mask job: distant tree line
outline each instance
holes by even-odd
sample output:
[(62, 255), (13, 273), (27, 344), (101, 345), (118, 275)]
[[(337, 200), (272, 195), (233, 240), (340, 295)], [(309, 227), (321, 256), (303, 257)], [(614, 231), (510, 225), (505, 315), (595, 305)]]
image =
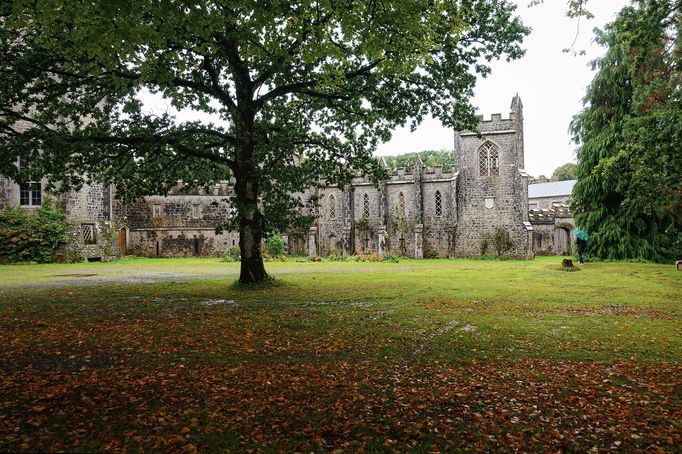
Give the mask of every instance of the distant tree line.
[(442, 150), (430, 150), (418, 152), (414, 152), (397, 155), (391, 155), (383, 157), (389, 170), (393, 171), (401, 167), (409, 171), (414, 167), (417, 156), (419, 156), (424, 165), (428, 167), (441, 166), (445, 169), (451, 169), (454, 163), (454, 155), (453, 150), (440, 149)]

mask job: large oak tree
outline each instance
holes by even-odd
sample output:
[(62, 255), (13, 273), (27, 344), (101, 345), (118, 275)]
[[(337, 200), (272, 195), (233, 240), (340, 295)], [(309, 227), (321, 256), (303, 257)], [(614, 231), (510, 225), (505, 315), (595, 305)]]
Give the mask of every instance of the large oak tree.
[[(514, 7), (508, 0), (182, 0), (6, 0), (1, 3), (0, 120), (0, 172), (18, 180), (29, 176), (16, 165), (18, 155), (40, 149), (30, 165), (33, 178), (38, 173), (65, 187), (79, 184), (87, 177), (116, 185), (119, 196), (129, 198), (170, 191), (180, 179), (192, 185), (206, 185), (229, 174), (236, 179), (234, 202), (239, 210), (233, 224), (239, 229), (242, 257), (240, 282), (249, 283), (267, 278), (260, 251), (261, 238), (273, 229), (286, 230), (301, 212), (301, 202), (291, 195), (323, 177), (328, 183), (347, 184), (358, 170), (378, 179), (382, 172), (371, 154), (377, 144), (390, 138), (392, 129), (409, 121), (414, 125), (430, 114), (458, 129), (474, 129), (477, 124), (470, 101), (477, 76), (489, 74), (489, 61), (499, 58), (516, 59), (524, 53), (519, 44), (528, 31), (514, 15)], [(142, 101), (144, 92), (163, 97), (185, 115), (150, 113)], [(191, 121), (181, 121), (189, 110), (198, 114)]]

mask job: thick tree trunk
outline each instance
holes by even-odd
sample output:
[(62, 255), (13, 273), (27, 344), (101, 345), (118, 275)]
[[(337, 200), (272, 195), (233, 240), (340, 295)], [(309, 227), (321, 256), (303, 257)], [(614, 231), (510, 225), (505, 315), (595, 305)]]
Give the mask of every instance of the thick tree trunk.
[(256, 283), (261, 282), (267, 278), (261, 251), (261, 243), (263, 236), (263, 217), (256, 209), (256, 214), (255, 219), (247, 219), (243, 216), (240, 223), (240, 246), (241, 256), (240, 283), (245, 284)]
[(268, 276), (265, 270), (261, 249), (261, 244), (263, 237), (265, 225), (265, 219), (258, 207), (258, 186), (254, 179), (240, 174), (237, 178), (235, 189), (240, 211), (240, 248), (241, 258), (240, 283), (245, 284), (257, 283), (265, 280)]
[(240, 218), (240, 240), (241, 266), (239, 283), (244, 284), (258, 283), (265, 280), (268, 276), (265, 270), (261, 249), (261, 244), (265, 228), (265, 219), (258, 206), (259, 198), (259, 173), (254, 160), (255, 141), (254, 136), (254, 128), (255, 110), (251, 99), (252, 93), (247, 73), (237, 88), (240, 110), (235, 119), (235, 130), (238, 142), (235, 148), (236, 162), (235, 177), (236, 181), (235, 190)]

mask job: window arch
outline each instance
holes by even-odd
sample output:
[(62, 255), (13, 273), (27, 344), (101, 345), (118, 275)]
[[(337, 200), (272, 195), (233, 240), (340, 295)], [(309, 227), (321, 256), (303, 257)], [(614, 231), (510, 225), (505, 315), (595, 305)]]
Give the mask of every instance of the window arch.
[(479, 167), (481, 176), (492, 176), (499, 175), (499, 148), (490, 141), (486, 141), (479, 149)]
[(400, 217), (404, 217), (406, 212), (405, 196), (404, 196), (403, 192), (399, 192), (398, 205), (398, 214)]
[(369, 196), (366, 192), (363, 197), (363, 216), (367, 219), (370, 215), (370, 211)]
[(443, 210), (443, 201), (441, 192), (438, 189), (435, 194), (435, 212), (438, 217), (442, 216)]
[(334, 194), (330, 195), (328, 200), (329, 206), (329, 218), (331, 219), (335, 219), (336, 217), (336, 204)]

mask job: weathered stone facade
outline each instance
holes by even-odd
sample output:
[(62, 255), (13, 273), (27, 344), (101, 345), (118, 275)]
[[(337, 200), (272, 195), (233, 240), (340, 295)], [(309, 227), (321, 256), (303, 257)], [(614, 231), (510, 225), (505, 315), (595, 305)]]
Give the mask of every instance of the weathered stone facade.
[(213, 187), (210, 193), (198, 189), (190, 194), (175, 192), (168, 196), (150, 196), (131, 204), (116, 204), (115, 209), (121, 251), (125, 254), (154, 257), (201, 257), (222, 256), (229, 247), (239, 244), (238, 232), (216, 233), (216, 226), (223, 225), (228, 218), (230, 206), (227, 199), (232, 193), (232, 185), (227, 181), (223, 181)]
[[(112, 221), (113, 196), (112, 187), (96, 183), (84, 184), (81, 189), (54, 195), (55, 200), (62, 203), (68, 223), (67, 233), (68, 243), (57, 252), (55, 259), (71, 261), (88, 260), (95, 261), (106, 260), (118, 257), (119, 253), (116, 231)], [(48, 195), (45, 190), (48, 182), (44, 179), (30, 183), (36, 187), (37, 195), (29, 194), (28, 200), (21, 197), (21, 188), (18, 183), (0, 175), (0, 210), (7, 204), (14, 206), (20, 205), (30, 212), (35, 210), (40, 206), (40, 202)], [(12, 128), (20, 133), (31, 127), (28, 122), (22, 120), (15, 123)], [(19, 166), (29, 161), (19, 160), (15, 165)]]
[[(473, 132), (455, 133), (455, 164), (452, 169), (426, 168), (418, 158), (411, 170), (399, 168), (386, 180), (376, 186), (360, 175), (344, 189), (322, 183), (301, 193), (302, 200), (314, 197), (319, 201), (319, 216), (308, 232), (288, 232), (286, 236), (289, 253), (310, 255), (388, 253), (417, 258), (477, 256), (481, 254), (481, 241), (498, 226), (509, 232), (514, 247), (507, 254), (519, 258), (532, 258), (532, 227), (528, 221), (528, 200), (527, 177), (524, 172), (523, 127), (523, 107), (518, 95), (512, 101), (509, 119), (495, 113), (490, 120), (480, 120), (480, 135)], [(167, 196), (150, 196), (129, 205), (113, 200), (110, 188), (94, 185), (62, 196), (72, 225), (70, 249), (74, 255), (86, 258), (105, 257), (120, 253), (156, 257), (220, 256), (230, 247), (239, 244), (238, 231), (216, 233), (216, 226), (225, 224), (232, 210), (229, 199), (233, 194), (233, 182), (221, 181), (208, 191), (198, 190), (188, 194), (176, 191)], [(0, 181), (0, 195), (4, 191), (12, 195)], [(91, 234), (97, 240), (92, 244), (87, 244)]]
[[(56, 253), (55, 260), (74, 261), (88, 260), (93, 261), (109, 260), (119, 256), (118, 244), (116, 231), (111, 219), (111, 215), (113, 204), (113, 195), (111, 187), (95, 183), (85, 185), (79, 190), (74, 190), (51, 196), (63, 206), (68, 224), (67, 233), (68, 242)], [(22, 203), (20, 195), (20, 185), (7, 178), (0, 177), (0, 210), (7, 204), (14, 206), (20, 205), (29, 212), (35, 211), (39, 206), (31, 200), (28, 204)], [(48, 183), (44, 180), (39, 183), (40, 201), (49, 195), (44, 189)]]
[(573, 214), (569, 208), (565, 206), (555, 206), (550, 209), (532, 210), (529, 211), (529, 218), (534, 228), (533, 235), (533, 247), (536, 255), (571, 255), (571, 246), (575, 239), (574, 231), (575, 227), (575, 222)]
[(529, 198), (528, 200), (529, 210), (549, 210), (555, 207), (570, 207), (573, 187), (575, 186), (576, 180), (566, 180), (550, 182), (529, 184), (528, 189)]
[[(366, 178), (359, 176), (344, 189), (322, 183), (299, 194), (304, 201), (314, 196), (319, 202), (319, 216), (308, 232), (289, 232), (286, 236), (289, 253), (310, 255), (388, 253), (418, 258), (441, 257), (462, 257), (480, 255), (480, 241), (498, 225), (508, 230), (514, 245), (509, 255), (520, 258), (532, 258), (532, 228), (527, 221), (527, 178), (523, 170), (523, 117), (521, 100), (515, 96), (509, 118), (504, 119), (498, 114), (480, 124), (481, 136), (470, 132), (456, 133), (456, 164), (453, 169), (425, 168), (419, 159), (411, 170), (399, 169), (376, 187)], [(123, 252), (143, 256), (173, 257), (182, 256), (220, 256), (231, 246), (239, 244), (238, 232), (215, 233), (215, 226), (225, 223), (230, 210), (229, 197), (233, 195), (232, 183), (220, 182), (208, 193), (197, 191), (192, 194), (174, 193), (165, 197), (153, 196), (126, 206), (116, 204), (115, 217)], [(484, 156), (488, 166), (482, 176), (481, 149), (493, 146), (496, 156)]]
[[(532, 258), (532, 227), (528, 221), (527, 208), (527, 175), (524, 171), (523, 108), (520, 98), (516, 96), (512, 101), (510, 117), (504, 120), (499, 114), (493, 114), (490, 121), (481, 121), (479, 127), (482, 137), (474, 133), (461, 133), (456, 138), (455, 152), (459, 176), (457, 187), (458, 213), (458, 223), (455, 238), (455, 256), (473, 256), (481, 254), (482, 239), (495, 227), (502, 227), (509, 232), (513, 245), (510, 255), (520, 258)], [(498, 170), (486, 169), (483, 160), (487, 148), (489, 158), (498, 159)]]
[(289, 236), (290, 252), (299, 251), (302, 243), (309, 255), (327, 255), (334, 252), (352, 254), (376, 252), (382, 254), (386, 252), (417, 258), (432, 257), (463, 257), (480, 255), (482, 239), (498, 226), (509, 232), (514, 246), (508, 254), (518, 258), (532, 258), (532, 227), (528, 221), (527, 176), (524, 171), (523, 136), (523, 117), (521, 100), (517, 96), (513, 100), (509, 119), (495, 113), (490, 120), (480, 122), (481, 137), (472, 132), (457, 133), (455, 139), (456, 167), (446, 170), (440, 167), (426, 169), (418, 158), (410, 172), (400, 169), (376, 187), (364, 177), (356, 178), (350, 187), (343, 189), (322, 185), (306, 194), (319, 198), (320, 212), (318, 220), (305, 239)]

